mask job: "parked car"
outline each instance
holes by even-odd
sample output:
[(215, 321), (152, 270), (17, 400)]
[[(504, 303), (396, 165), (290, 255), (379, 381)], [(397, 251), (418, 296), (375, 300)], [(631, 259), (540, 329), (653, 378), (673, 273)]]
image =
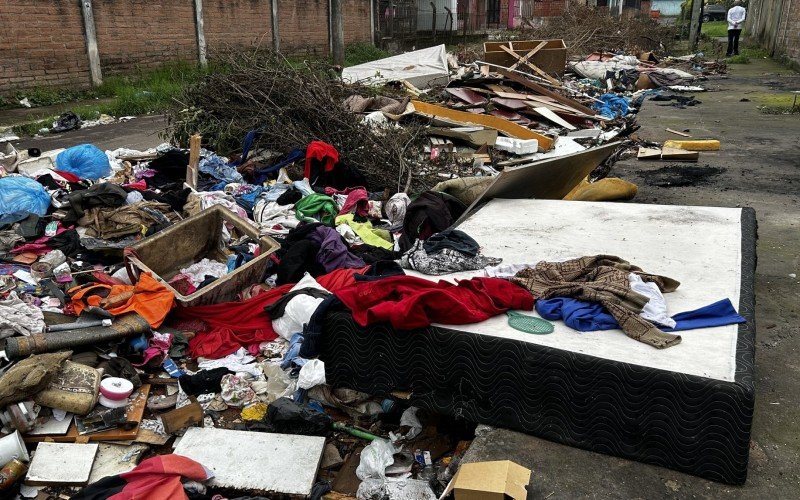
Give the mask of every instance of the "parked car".
[(722, 20), (726, 20), (726, 14), (728, 9), (722, 5), (716, 4), (711, 5), (705, 5), (703, 11), (703, 17), (702, 15), (703, 22), (715, 21)]

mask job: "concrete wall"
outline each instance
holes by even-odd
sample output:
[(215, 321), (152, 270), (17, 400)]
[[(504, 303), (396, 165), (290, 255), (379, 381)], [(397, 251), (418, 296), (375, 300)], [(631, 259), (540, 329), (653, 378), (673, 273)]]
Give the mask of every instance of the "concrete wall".
[[(80, 0), (0, 0), (0, 94), (38, 86), (89, 86), (91, 81)], [(195, 62), (199, 60), (195, 14), (195, 0), (81, 0), (91, 2), (102, 75), (126, 73), (153, 68), (168, 62), (182, 60)], [(204, 33), (208, 55), (233, 47), (272, 46), (271, 0), (202, 0)], [(328, 0), (278, 0), (278, 15), (281, 50), (287, 54), (304, 53), (323, 55), (329, 53)], [(342, 0), (345, 44), (371, 41), (370, 0)]]
[(770, 54), (776, 57), (786, 57), (796, 65), (800, 66), (800, 0), (751, 0), (748, 9), (745, 30), (747, 34), (769, 50)]

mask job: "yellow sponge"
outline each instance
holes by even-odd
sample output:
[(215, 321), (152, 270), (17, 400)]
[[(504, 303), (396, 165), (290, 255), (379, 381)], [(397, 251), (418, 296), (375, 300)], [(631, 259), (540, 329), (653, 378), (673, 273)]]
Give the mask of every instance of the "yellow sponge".
[(588, 178), (584, 180), (563, 198), (566, 200), (579, 201), (604, 201), (627, 200), (633, 199), (638, 191), (638, 187), (634, 184), (618, 178), (612, 178), (608, 177), (597, 181), (593, 183), (588, 183)]
[(675, 148), (692, 151), (716, 151), (720, 149), (720, 140), (667, 140), (662, 147), (666, 148)]

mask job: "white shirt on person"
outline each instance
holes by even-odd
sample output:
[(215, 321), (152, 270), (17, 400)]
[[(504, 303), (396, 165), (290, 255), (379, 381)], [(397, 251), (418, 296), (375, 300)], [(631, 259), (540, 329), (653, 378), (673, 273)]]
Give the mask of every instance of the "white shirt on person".
[(744, 7), (740, 6), (734, 6), (727, 11), (728, 30), (737, 29), (742, 29), (743, 23), (745, 19), (746, 15), (746, 11)]

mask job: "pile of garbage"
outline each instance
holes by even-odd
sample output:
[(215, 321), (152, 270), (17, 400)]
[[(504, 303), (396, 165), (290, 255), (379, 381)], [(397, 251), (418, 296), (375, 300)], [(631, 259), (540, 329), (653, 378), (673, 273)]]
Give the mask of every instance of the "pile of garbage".
[[(7, 143), (0, 158), (0, 402), (2, 486), (30, 499), (41, 492), (97, 498), (120, 492), (153, 497), (232, 498), (230, 491), (320, 496), (326, 492), (368, 498), (437, 498), (452, 481), (475, 426), (411, 407), (406, 393), (380, 397), (328, 385), (318, 346), (326, 311), (338, 303), (354, 311), (371, 300), (402, 302), (403, 314), (371, 308), (361, 315), (411, 329), (439, 322), (476, 322), (512, 309), (532, 309), (533, 295), (519, 284), (491, 276), (448, 286), (406, 274), (437, 276), (500, 265), (502, 259), (482, 253), (479, 242), (453, 227), (478, 200), (503, 193), (494, 181), (522, 174), (527, 182), (504, 182), (507, 187), (541, 189), (536, 177), (571, 173), (542, 190), (516, 196), (600, 200), (633, 198), (637, 186), (618, 180), (602, 191), (587, 176), (618, 159), (636, 128), (634, 111), (653, 86), (691, 83), (690, 78), (637, 59), (597, 56), (567, 67), (563, 41), (533, 41), (527, 46), (489, 47), (482, 60), (461, 65), (439, 46), (347, 69), (341, 75), (310, 65), (298, 69), (274, 55), (257, 55), (188, 89), (185, 108), (171, 116), (172, 143), (145, 150), (102, 151), (89, 143), (55, 151), (17, 150)], [(401, 296), (364, 295), (364, 284), (386, 279)], [(417, 294), (444, 296), (453, 307), (429, 310)], [(635, 90), (641, 75), (647, 75), (648, 89)], [(511, 63), (487, 60), (506, 53)], [(463, 306), (469, 300), (492, 307)]]

